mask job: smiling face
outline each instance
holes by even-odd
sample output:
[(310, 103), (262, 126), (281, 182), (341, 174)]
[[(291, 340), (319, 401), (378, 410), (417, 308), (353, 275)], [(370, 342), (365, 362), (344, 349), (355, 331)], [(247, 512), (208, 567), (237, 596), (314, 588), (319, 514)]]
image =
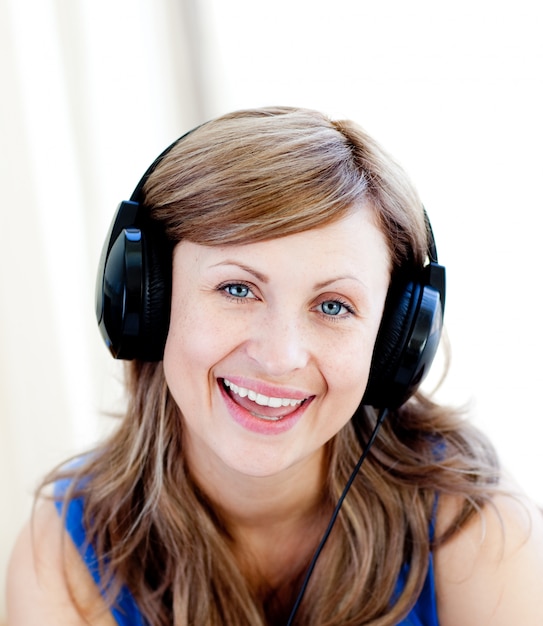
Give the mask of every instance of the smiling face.
[(174, 250), (171, 321), (164, 357), (164, 370), (169, 389), (182, 414), (188, 463), (198, 473), (221, 469), (249, 476), (272, 476), (300, 464), (321, 464), (325, 443), (347, 423), (361, 401), (368, 377), (372, 352), (381, 318), (390, 277), (390, 258), (384, 236), (375, 224), (370, 207), (362, 207), (331, 225), (267, 241), (243, 245), (204, 246), (183, 240)]

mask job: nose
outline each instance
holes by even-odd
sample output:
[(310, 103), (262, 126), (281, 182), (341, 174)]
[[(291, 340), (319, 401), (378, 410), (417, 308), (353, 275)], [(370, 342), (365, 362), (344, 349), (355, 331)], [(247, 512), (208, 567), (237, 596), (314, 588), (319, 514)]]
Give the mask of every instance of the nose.
[(247, 343), (246, 349), (249, 357), (256, 362), (263, 373), (278, 378), (306, 366), (309, 359), (309, 349), (306, 332), (302, 323), (294, 316), (290, 316), (285, 313), (270, 313), (253, 325), (250, 338)]

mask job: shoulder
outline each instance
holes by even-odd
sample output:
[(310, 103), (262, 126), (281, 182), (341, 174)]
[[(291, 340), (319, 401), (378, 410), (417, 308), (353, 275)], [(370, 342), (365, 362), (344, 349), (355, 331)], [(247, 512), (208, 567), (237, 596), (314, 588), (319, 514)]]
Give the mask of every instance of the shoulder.
[[(435, 570), (440, 626), (486, 626), (509, 626), (515, 623), (521, 623), (525, 626), (540, 626), (543, 621), (543, 514), (534, 504), (524, 497), (500, 494), (496, 496), (460, 530), (435, 552)], [(451, 498), (445, 497), (438, 515), (438, 528), (452, 518), (458, 504)]]
[[(43, 502), (37, 508), (32, 518), (22, 530), (13, 549), (8, 570), (7, 592), (8, 624), (22, 626), (40, 624), (44, 626), (62, 624), (69, 626), (82, 626), (89, 623), (95, 626), (112, 626), (114, 621), (101, 598), (100, 594), (67, 533), (63, 530), (61, 518), (52, 502)], [(75, 607), (82, 607), (86, 619)]]

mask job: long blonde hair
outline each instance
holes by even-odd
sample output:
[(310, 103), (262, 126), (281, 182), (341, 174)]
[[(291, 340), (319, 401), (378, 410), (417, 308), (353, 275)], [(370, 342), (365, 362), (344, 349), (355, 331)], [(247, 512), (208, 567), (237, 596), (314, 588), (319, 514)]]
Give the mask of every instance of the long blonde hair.
[[(159, 223), (173, 245), (184, 238), (206, 246), (248, 243), (300, 232), (338, 220), (362, 202), (370, 202), (390, 249), (394, 269), (408, 262), (423, 265), (428, 244), (423, 210), (418, 196), (401, 168), (360, 128), (350, 121), (332, 121), (316, 111), (290, 108), (270, 108), (232, 113), (207, 123), (177, 143), (151, 173), (143, 190), (150, 217)], [(183, 458), (183, 421), (165, 383), (162, 364), (134, 361), (127, 366), (128, 408), (116, 431), (71, 472), (54, 471), (45, 481), (51, 482), (68, 473), (73, 479), (67, 498), (82, 496), (85, 503), (85, 524), (113, 596), (120, 584), (126, 584), (149, 623), (155, 625), (263, 626), (285, 621), (286, 606), (278, 606), (271, 592), (265, 601), (256, 596), (234, 557), (228, 528), (192, 478)], [(461, 495), (465, 504), (447, 530), (433, 544), (446, 540), (490, 497), (498, 472), (495, 454), (483, 436), (467, 425), (458, 413), (418, 394), (389, 417), (350, 492), (309, 585), (295, 623), (328, 626), (392, 626), (407, 614), (424, 584), (432, 542), (428, 531), (440, 493)], [(323, 491), (323, 507), (333, 508), (376, 421), (375, 411), (361, 406), (351, 421), (328, 444), (329, 471)], [(285, 573), (285, 586), (294, 600), (303, 571)], [(395, 597), (396, 582), (404, 564), (410, 567), (403, 593)]]

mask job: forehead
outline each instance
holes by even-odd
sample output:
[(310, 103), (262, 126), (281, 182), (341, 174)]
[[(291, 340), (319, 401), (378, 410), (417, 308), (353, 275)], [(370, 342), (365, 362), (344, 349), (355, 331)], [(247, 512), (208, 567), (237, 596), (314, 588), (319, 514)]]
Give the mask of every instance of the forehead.
[(370, 275), (372, 272), (390, 274), (391, 260), (386, 238), (375, 222), (373, 211), (369, 208), (361, 208), (330, 224), (281, 237), (245, 244), (209, 246), (182, 240), (175, 248), (175, 264), (191, 265), (195, 268), (208, 269), (230, 265), (246, 266), (267, 276), (277, 274), (291, 275), (295, 279), (294, 272), (303, 272), (308, 275), (320, 273), (328, 277), (337, 274)]

